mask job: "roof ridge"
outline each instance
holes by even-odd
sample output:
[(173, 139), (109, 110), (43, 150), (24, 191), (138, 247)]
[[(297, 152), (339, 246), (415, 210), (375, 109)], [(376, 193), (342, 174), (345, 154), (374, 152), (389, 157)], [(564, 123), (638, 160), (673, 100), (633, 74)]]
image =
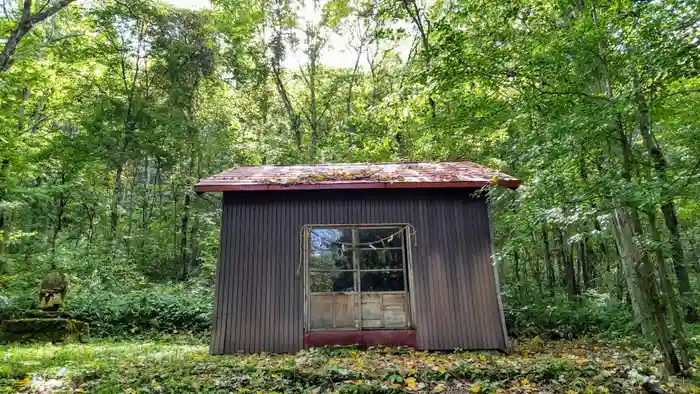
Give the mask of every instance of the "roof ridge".
[(326, 189), (345, 189), (356, 188), (361, 189), (395, 187), (414, 188), (462, 187), (466, 188), (483, 187), (498, 184), (516, 188), (520, 182), (515, 178), (480, 164), (466, 161), (436, 162), (397, 162), (375, 163), (364, 162), (346, 163), (327, 163), (299, 164), (282, 166), (270, 165), (239, 165), (201, 181), (194, 187), (199, 191)]
[(426, 161), (422, 162), (418, 161), (406, 161), (384, 162), (340, 162), (318, 163), (290, 164), (282, 164), (278, 165), (274, 164), (262, 164), (258, 165), (254, 164), (237, 164), (230, 168), (237, 168), (242, 167), (246, 168), (255, 167), (287, 167), (330, 166), (353, 165), (377, 165), (404, 164), (408, 165), (415, 164), (430, 164), (453, 163), (462, 163), (483, 166), (482, 164), (470, 161), (461, 161), (448, 160), (444, 161)]

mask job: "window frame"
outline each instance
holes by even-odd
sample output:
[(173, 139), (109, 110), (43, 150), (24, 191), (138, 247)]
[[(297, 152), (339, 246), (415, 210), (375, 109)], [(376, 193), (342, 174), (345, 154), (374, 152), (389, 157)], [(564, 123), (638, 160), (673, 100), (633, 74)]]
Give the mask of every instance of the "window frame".
[[(412, 295), (413, 284), (412, 271), (412, 253), (411, 237), (415, 234), (411, 232), (412, 226), (407, 223), (382, 223), (378, 224), (311, 224), (303, 226), (301, 238), (301, 255), (303, 268), (304, 308), (304, 325), (305, 331), (333, 331), (392, 330), (409, 329), (413, 327), (412, 316), (414, 315)], [(338, 230), (350, 229), (352, 233), (352, 242), (348, 250), (352, 250), (352, 269), (314, 269), (309, 266), (311, 254), (314, 249), (312, 242), (312, 232), (319, 229)], [(353, 295), (356, 321), (354, 329), (350, 327), (339, 328), (331, 327), (311, 328), (311, 297), (317, 295)], [(362, 308), (362, 294), (391, 294), (403, 294), (405, 319), (405, 324), (399, 327), (386, 327), (383, 314), (381, 320), (381, 327), (363, 327)], [(323, 292), (311, 292), (311, 276), (312, 272), (353, 272), (353, 291)], [(362, 291), (362, 274), (369, 272), (403, 272), (403, 291)], [(401, 250), (402, 268), (383, 268), (361, 269), (360, 255), (362, 251)], [(370, 230), (383, 229), (392, 229), (401, 235), (401, 246), (373, 247), (363, 247), (364, 243), (359, 242), (359, 232), (366, 229)], [(333, 313), (335, 317), (335, 305)]]

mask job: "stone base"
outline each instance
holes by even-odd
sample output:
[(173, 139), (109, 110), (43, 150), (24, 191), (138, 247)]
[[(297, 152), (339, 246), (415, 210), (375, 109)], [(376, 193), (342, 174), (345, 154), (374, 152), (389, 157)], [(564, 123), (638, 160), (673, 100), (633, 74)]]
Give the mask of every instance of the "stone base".
[(6, 320), (0, 323), (0, 343), (23, 342), (60, 342), (69, 341), (86, 342), (89, 338), (88, 333), (89, 327), (87, 323), (78, 320), (62, 318), (28, 318), (26, 319), (20, 319)]
[(26, 316), (30, 318), (48, 318), (52, 319), (59, 318), (72, 319), (72, 315), (66, 312), (62, 311), (53, 311), (37, 310), (34, 310), (26, 312)]

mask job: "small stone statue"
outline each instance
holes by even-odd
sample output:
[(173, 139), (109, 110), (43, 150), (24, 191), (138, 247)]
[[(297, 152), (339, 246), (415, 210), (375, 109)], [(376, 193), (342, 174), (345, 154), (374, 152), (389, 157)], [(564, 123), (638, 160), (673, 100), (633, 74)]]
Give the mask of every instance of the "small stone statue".
[(87, 323), (73, 318), (70, 314), (61, 310), (68, 288), (68, 280), (66, 275), (58, 272), (52, 272), (40, 283), (39, 300), (39, 310), (27, 311), (26, 317), (18, 319), (10, 319), (0, 322), (0, 344), (19, 342), (52, 342), (75, 341), (84, 342), (89, 340), (89, 327)]
[(68, 288), (68, 281), (65, 274), (56, 272), (52, 272), (41, 282), (39, 296), (40, 300), (39, 307), (42, 311), (56, 311), (60, 309), (65, 298)]

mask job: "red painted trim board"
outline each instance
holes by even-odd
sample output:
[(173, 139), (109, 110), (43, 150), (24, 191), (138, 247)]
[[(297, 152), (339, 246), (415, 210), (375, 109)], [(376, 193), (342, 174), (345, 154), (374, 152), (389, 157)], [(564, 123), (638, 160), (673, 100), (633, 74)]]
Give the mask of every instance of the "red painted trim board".
[(403, 346), (416, 347), (416, 334), (415, 330), (374, 330), (372, 331), (338, 331), (316, 332), (308, 332), (304, 334), (304, 348), (319, 347), (329, 345), (348, 346), (352, 345), (371, 346), (383, 345), (388, 346)]

